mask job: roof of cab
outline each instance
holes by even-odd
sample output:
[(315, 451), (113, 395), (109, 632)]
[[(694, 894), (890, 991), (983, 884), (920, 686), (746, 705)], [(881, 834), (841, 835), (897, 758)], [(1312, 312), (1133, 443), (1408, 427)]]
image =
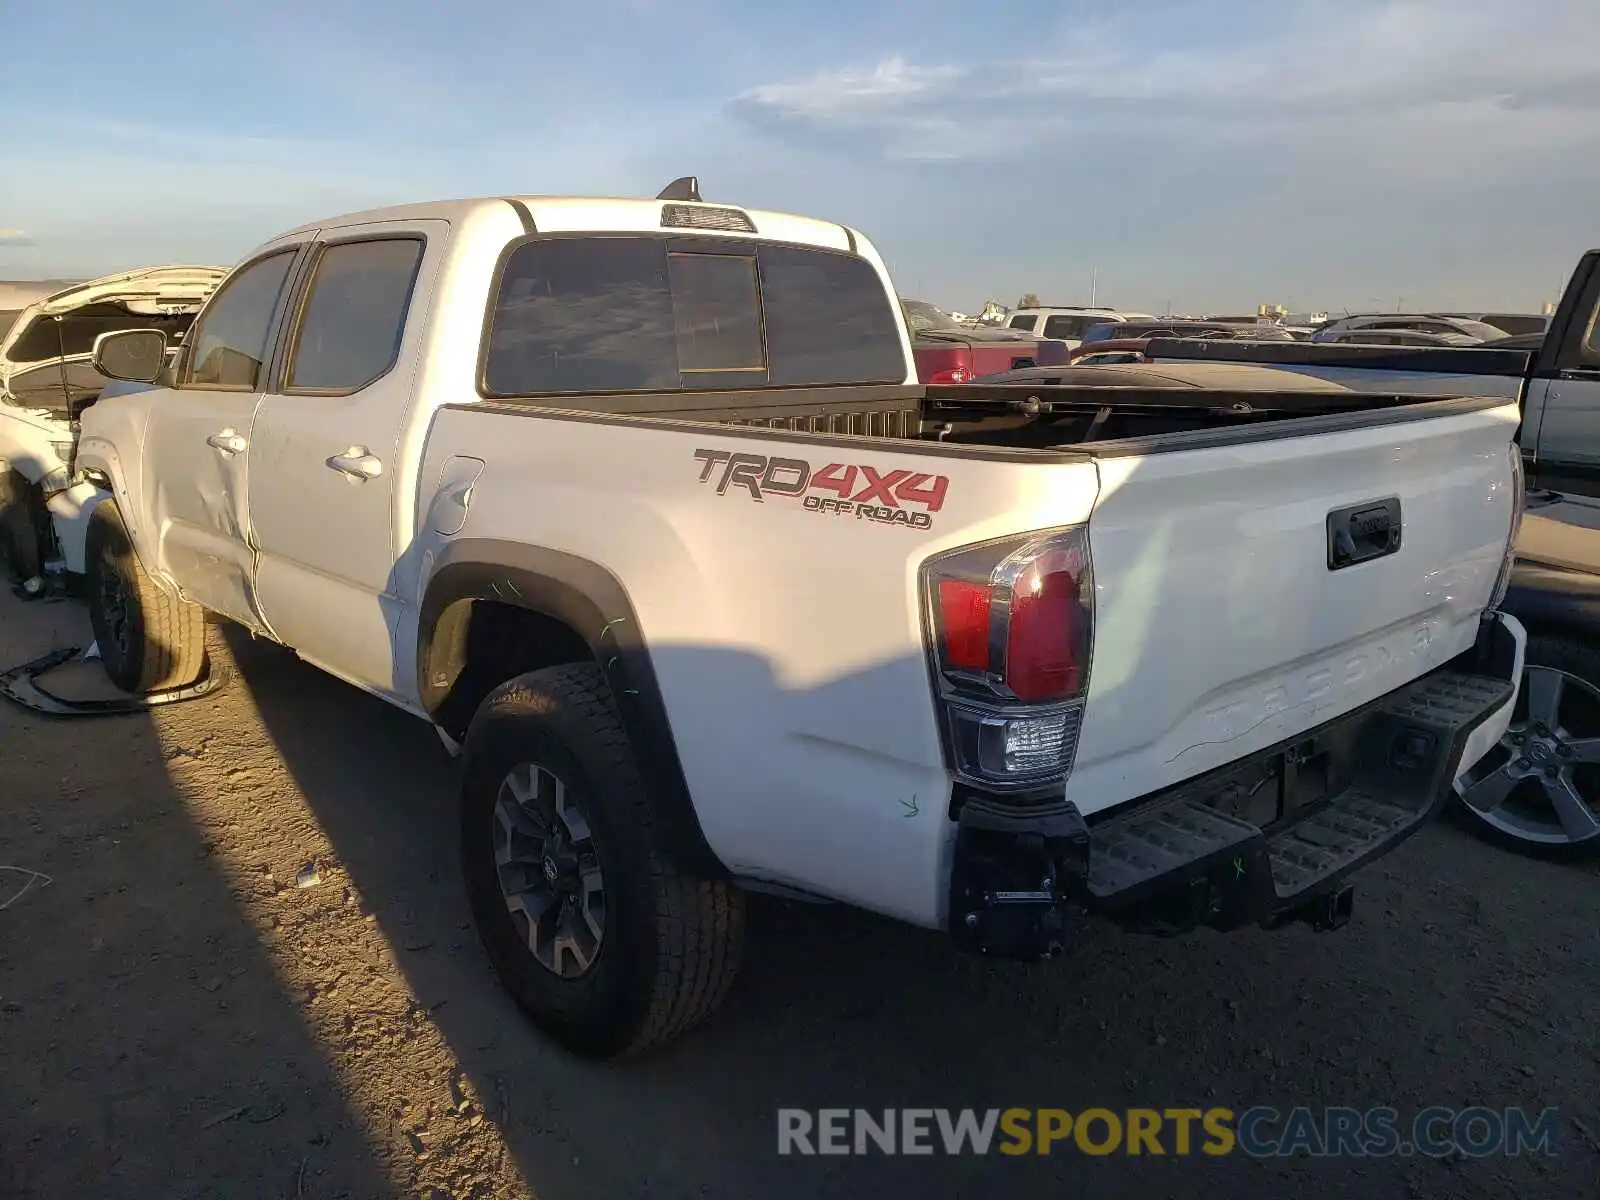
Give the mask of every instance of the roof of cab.
[(781, 240), (840, 249), (853, 249), (858, 234), (837, 223), (784, 213), (709, 202), (664, 201), (659, 199), (588, 197), (558, 197), (527, 195), (471, 198), (399, 205), (348, 213), (302, 224), (272, 240), (325, 228), (384, 222), (434, 219), (463, 220), (490, 207), (501, 206), (514, 216), (518, 203), (526, 208), (538, 231), (646, 232), (662, 230), (662, 209), (669, 204), (702, 209), (737, 209), (747, 215), (756, 228), (756, 233), (695, 228), (684, 230), (693, 234), (732, 232), (737, 236)]

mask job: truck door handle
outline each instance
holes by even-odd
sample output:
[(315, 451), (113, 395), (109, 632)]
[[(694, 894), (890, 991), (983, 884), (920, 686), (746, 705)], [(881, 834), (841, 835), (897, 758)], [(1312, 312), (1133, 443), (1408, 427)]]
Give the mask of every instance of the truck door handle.
[(363, 481), (376, 478), (382, 474), (383, 468), (381, 461), (362, 447), (357, 446), (326, 459), (326, 466), (359, 481)]
[(243, 452), (247, 449), (248, 443), (246, 439), (231, 429), (226, 429), (220, 433), (212, 435), (206, 439), (208, 445), (228, 455), (236, 455)]

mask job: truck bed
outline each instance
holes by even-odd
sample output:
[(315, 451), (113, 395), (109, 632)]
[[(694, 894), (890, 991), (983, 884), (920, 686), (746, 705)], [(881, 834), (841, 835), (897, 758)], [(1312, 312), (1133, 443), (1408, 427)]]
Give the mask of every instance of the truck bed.
[(501, 398), (479, 404), (452, 406), (626, 421), (634, 417), (836, 436), (919, 441), (955, 446), (1048, 451), (1116, 442), (1141, 451), (1151, 449), (1150, 439), (1202, 433), (1208, 445), (1234, 438), (1256, 440), (1277, 435), (1282, 422), (1318, 419), (1317, 429), (1295, 427), (1298, 434), (1468, 411), (1503, 403), (1508, 398), (1464, 392), (1450, 395), (1355, 391), (1344, 387), (1206, 388), (1153, 379), (1143, 386), (1127, 382), (1134, 373), (1116, 368), (1083, 368), (1080, 374), (1104, 373), (1120, 382), (1101, 384), (988, 384), (915, 387), (899, 385), (682, 393), (585, 396), (579, 409), (570, 397)]

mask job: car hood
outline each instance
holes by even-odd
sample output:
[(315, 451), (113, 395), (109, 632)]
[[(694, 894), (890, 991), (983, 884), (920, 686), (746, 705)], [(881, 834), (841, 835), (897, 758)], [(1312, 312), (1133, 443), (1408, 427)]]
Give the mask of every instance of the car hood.
[(137, 269), (74, 284), (36, 302), (23, 311), (29, 315), (58, 315), (96, 302), (145, 300), (166, 305), (203, 300), (227, 272), (227, 268), (210, 266), (173, 265)]
[(93, 304), (122, 302), (135, 312), (185, 311), (197, 308), (227, 273), (226, 267), (174, 265), (146, 268), (110, 275), (69, 286), (29, 305), (21, 311), (0, 343), (0, 372), (9, 360), (8, 349), (25, 337), (38, 320), (59, 317)]

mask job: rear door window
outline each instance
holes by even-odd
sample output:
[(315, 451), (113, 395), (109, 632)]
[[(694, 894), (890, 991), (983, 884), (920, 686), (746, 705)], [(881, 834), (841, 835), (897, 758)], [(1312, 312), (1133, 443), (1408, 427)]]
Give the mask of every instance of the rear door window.
[(589, 237), (532, 239), (514, 248), (505, 261), (491, 311), (482, 378), (484, 394), (505, 396), (597, 392), (661, 391), (904, 382), (907, 370), (895, 312), (877, 272), (863, 258), (822, 249), (736, 241), (714, 243), (648, 236)]
[(285, 385), (290, 392), (348, 393), (358, 390), (388, 372), (397, 359), (412, 291), (425, 244), (419, 237), (397, 237), (330, 244), (320, 252), (301, 311)]
[(1012, 316), (1007, 326), (1012, 329), (1017, 329), (1032, 332), (1035, 326), (1035, 316), (1031, 314)]

